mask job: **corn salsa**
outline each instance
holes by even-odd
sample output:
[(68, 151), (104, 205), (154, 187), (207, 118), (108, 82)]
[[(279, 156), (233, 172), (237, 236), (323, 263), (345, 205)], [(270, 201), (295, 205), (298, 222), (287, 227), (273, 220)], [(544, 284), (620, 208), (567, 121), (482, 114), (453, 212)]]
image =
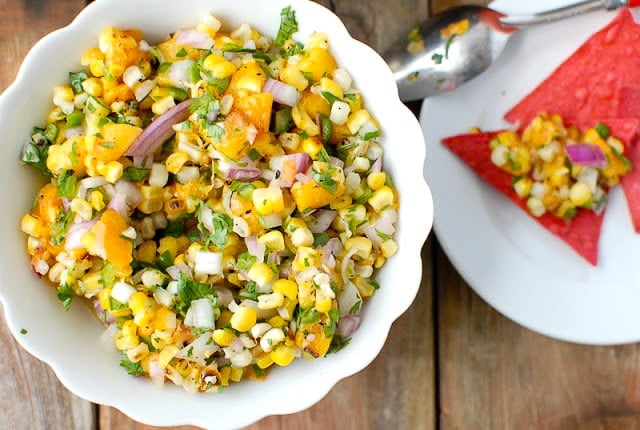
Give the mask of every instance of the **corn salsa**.
[(33, 208), (23, 217), (21, 226), (34, 272), (52, 282), (65, 309), (79, 296), (90, 302), (122, 356), (120, 365), (133, 375), (146, 376), (159, 385), (169, 381), (191, 392), (214, 391), (245, 378), (262, 379), (272, 367), (290, 365), (295, 358), (318, 359), (345, 346), (358, 328), (363, 301), (379, 288), (374, 274), (399, 248), (393, 238), (398, 217), (399, 199), (390, 176), (382, 168), (381, 126), (368, 110), (348, 71), (340, 67), (330, 50), (328, 34), (314, 32), (304, 44), (292, 39), (298, 27), (293, 9), (282, 9), (280, 28), (275, 38), (264, 35), (246, 23), (226, 33), (219, 19), (207, 13), (194, 28), (177, 31), (155, 46), (144, 39), (142, 31), (107, 27), (99, 35), (97, 46), (86, 51), (67, 82), (53, 88), (52, 107), (44, 126), (35, 128), (23, 151), (22, 161), (47, 177), (47, 183), (39, 191)]
[(519, 197), (525, 200), (528, 211), (534, 216), (539, 217), (547, 213), (563, 219), (571, 219), (576, 215), (578, 210), (592, 210), (599, 213), (605, 208), (607, 189), (620, 183), (620, 179), (631, 170), (631, 164), (624, 154), (624, 143), (612, 134), (606, 124), (601, 122), (583, 131), (574, 126), (566, 126), (560, 116), (541, 113), (532, 120), (521, 134), (511, 130), (499, 132), (490, 143), (492, 163), (512, 176), (513, 189)]

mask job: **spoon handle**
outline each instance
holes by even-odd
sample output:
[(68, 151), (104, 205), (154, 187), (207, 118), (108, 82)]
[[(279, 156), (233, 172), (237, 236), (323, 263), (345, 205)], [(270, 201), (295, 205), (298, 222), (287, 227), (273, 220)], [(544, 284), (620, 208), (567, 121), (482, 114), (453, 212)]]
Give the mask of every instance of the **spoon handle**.
[(529, 15), (517, 15), (500, 17), (499, 20), (504, 26), (523, 27), (556, 21), (589, 12), (602, 9), (613, 10), (622, 7), (631, 7), (640, 6), (640, 0), (587, 0), (548, 11)]

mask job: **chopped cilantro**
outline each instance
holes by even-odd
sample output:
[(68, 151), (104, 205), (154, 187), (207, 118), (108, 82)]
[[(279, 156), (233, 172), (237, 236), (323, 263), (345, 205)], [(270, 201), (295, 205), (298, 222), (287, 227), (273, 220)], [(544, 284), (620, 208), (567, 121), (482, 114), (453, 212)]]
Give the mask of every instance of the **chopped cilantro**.
[(77, 127), (81, 125), (84, 119), (84, 114), (78, 111), (74, 111), (70, 113), (67, 116), (66, 120), (67, 128), (72, 128)]
[(74, 198), (76, 194), (78, 185), (77, 178), (73, 175), (73, 171), (69, 170), (63, 170), (60, 176), (53, 179), (52, 182), (56, 187), (58, 191), (60, 197), (70, 198)]
[(330, 346), (327, 352), (327, 354), (329, 354), (337, 352), (342, 349), (348, 345), (351, 339), (350, 338), (346, 339), (344, 339), (340, 336), (339, 335), (335, 335), (332, 339)]
[(129, 166), (124, 169), (123, 173), (122, 178), (134, 182), (139, 182), (144, 180), (150, 172), (150, 168), (141, 168)]
[(323, 314), (319, 312), (313, 307), (302, 310), (299, 311), (297, 318), (298, 327), (305, 325), (311, 325), (317, 322), (319, 322)]
[(255, 281), (248, 281), (244, 289), (240, 291), (239, 296), (246, 299), (253, 300), (257, 300), (257, 299), (260, 294), (256, 289), (257, 285)]
[(180, 302), (177, 306), (179, 311), (185, 315), (193, 300), (197, 300), (203, 298), (217, 299), (216, 289), (205, 284), (189, 279), (183, 272), (178, 282), (178, 297), (180, 298)]
[(248, 154), (249, 158), (253, 161), (255, 161), (261, 158), (261, 154), (254, 148), (251, 148)]
[(83, 92), (82, 82), (88, 78), (88, 74), (84, 71), (80, 71), (75, 73), (73, 72), (69, 72), (69, 81), (74, 93), (78, 94)]
[(443, 55), (438, 53), (434, 53), (431, 58), (434, 63), (438, 64), (438, 65), (442, 63), (443, 57)]
[(206, 130), (207, 136), (213, 138), (215, 143), (219, 143), (221, 139), (225, 134), (225, 129), (221, 126), (217, 124), (213, 124), (209, 126), (208, 126)]
[(321, 91), (321, 95), (328, 101), (330, 105), (334, 105), (332, 104), (337, 101), (342, 101), (341, 99), (330, 92), (326, 91)]
[(21, 335), (22, 333), (23, 335), (28, 333), (29, 332), (25, 329), (23, 327), (20, 331)]
[(333, 124), (329, 117), (321, 113), (320, 115), (321, 129), (321, 134), (323, 143), (326, 144), (328, 143), (332, 135), (333, 131)]
[(233, 227), (233, 221), (228, 215), (220, 213), (213, 212), (211, 216), (211, 223), (214, 229), (211, 231), (202, 223), (202, 212), (206, 204), (202, 202), (198, 210), (198, 228), (204, 238), (206, 246), (214, 245), (219, 249), (223, 249), (227, 244), (229, 235), (232, 231)]
[(446, 59), (448, 58), (449, 50), (457, 34), (452, 34), (447, 40), (445, 47), (445, 51), (444, 58)]
[(101, 277), (100, 282), (103, 288), (107, 289), (111, 288), (115, 285), (116, 279), (116, 268), (111, 262), (107, 260), (103, 266), (101, 270)]
[(329, 237), (328, 234), (323, 232), (324, 233), (321, 233), (313, 234), (314, 241), (312, 246), (315, 248), (321, 247), (325, 245), (329, 241)]
[(274, 121), (274, 126), (273, 131), (277, 134), (289, 131), (293, 125), (292, 112), (291, 107), (287, 107), (276, 111)]
[(332, 169), (330, 169), (324, 172), (317, 172), (317, 171), (313, 173), (312, 178), (317, 184), (321, 186), (331, 194), (335, 194), (338, 190), (338, 183), (331, 177)]
[(129, 360), (125, 353), (123, 357), (119, 364), (122, 367), (127, 371), (129, 375), (137, 376), (141, 376), (146, 374), (140, 362), (133, 362)]
[(337, 308), (333, 308), (328, 311), (329, 320), (329, 324), (326, 324), (323, 328), (325, 337), (330, 338), (334, 336), (337, 326), (337, 324), (340, 318), (340, 312)]
[(247, 271), (257, 262), (257, 257), (248, 253), (249, 252), (244, 252), (239, 254), (236, 261), (236, 269), (240, 271)]
[(68, 311), (71, 305), (73, 299), (74, 293), (73, 289), (68, 284), (64, 283), (58, 287), (57, 292), (57, 297), (62, 303), (65, 310)]
[(384, 241), (389, 240), (391, 237), (391, 235), (384, 233), (376, 229), (375, 231), (376, 231), (377, 236), (381, 238)]
[(169, 220), (166, 228), (165, 229), (165, 234), (169, 236), (179, 237), (183, 234), (185, 227), (185, 220), (182, 218), (177, 218), (179, 219)]
[(269, 64), (274, 61), (275, 57), (262, 51), (255, 49), (245, 48), (236, 44), (230, 43), (226, 43), (222, 48), (222, 52), (243, 53), (250, 53), (254, 58), (262, 60), (267, 64)]
[(290, 39), (294, 33), (298, 31), (298, 24), (296, 18), (295, 11), (289, 5), (281, 10), (281, 20), (279, 28), (274, 44), (279, 47), (282, 47), (286, 41)]
[(184, 47), (182, 48), (175, 53), (176, 57), (180, 57), (178, 58), (185, 57), (187, 54), (187, 52), (185, 48)]
[(377, 130), (366, 133), (363, 137), (363, 140), (368, 141), (375, 138), (379, 137), (380, 134), (378, 130)]
[(607, 139), (610, 135), (610, 130), (604, 123), (600, 122), (596, 124), (594, 128), (602, 139)]

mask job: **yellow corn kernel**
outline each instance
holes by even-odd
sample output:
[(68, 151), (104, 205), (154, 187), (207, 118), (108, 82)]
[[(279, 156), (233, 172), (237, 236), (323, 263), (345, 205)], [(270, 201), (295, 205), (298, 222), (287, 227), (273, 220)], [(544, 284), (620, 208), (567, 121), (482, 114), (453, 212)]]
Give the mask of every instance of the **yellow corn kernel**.
[(359, 110), (354, 112), (350, 114), (346, 124), (349, 130), (352, 134), (356, 134), (360, 129), (367, 121), (371, 119), (371, 116), (368, 111), (364, 109)]
[(297, 67), (293, 65), (288, 65), (280, 71), (279, 78), (284, 82), (295, 87), (299, 91), (304, 91), (309, 84), (308, 80), (305, 77)]
[(163, 370), (168, 366), (170, 362), (180, 350), (176, 345), (168, 345), (162, 349), (158, 355), (158, 363)]
[(299, 246), (296, 251), (296, 255), (292, 264), (292, 268), (297, 271), (302, 271), (311, 267), (315, 266), (319, 266), (321, 261), (320, 258), (321, 257), (318, 253), (314, 248), (303, 246)]
[(158, 310), (155, 315), (154, 324), (155, 329), (161, 331), (165, 331), (169, 332), (177, 328), (177, 314), (170, 309), (166, 307), (162, 306)]
[(176, 238), (172, 236), (165, 236), (159, 240), (159, 245), (157, 249), (158, 255), (163, 255), (166, 251), (170, 254), (172, 259), (175, 259), (177, 254), (178, 243)]
[(83, 286), (87, 292), (96, 291), (102, 291), (102, 274), (98, 271), (92, 271), (85, 274), (82, 278)]
[(288, 346), (282, 344), (275, 347), (269, 354), (274, 363), (282, 367), (287, 366), (294, 360), (295, 356), (295, 350)]
[(230, 322), (231, 317), (233, 314), (228, 310), (223, 310), (220, 315), (216, 321), (216, 328), (223, 328), (227, 326)]
[(137, 333), (137, 327), (133, 320), (129, 320), (124, 322), (122, 327), (120, 331), (116, 337), (115, 343), (118, 350), (127, 350), (136, 347), (140, 342)]
[(230, 77), (236, 70), (236, 66), (231, 62), (227, 60), (224, 56), (217, 54), (209, 54), (203, 62), (203, 68), (211, 73), (214, 78), (221, 79), (225, 79)]
[(219, 369), (219, 374), (220, 382), (221, 386), (228, 386), (229, 382), (229, 379), (231, 371), (231, 367), (230, 366), (226, 366)]
[(153, 240), (146, 240), (139, 245), (137, 249), (137, 260), (142, 262), (149, 263), (153, 263), (155, 259), (156, 253), (156, 242)]
[(294, 281), (286, 279), (278, 279), (273, 283), (272, 287), (272, 291), (280, 293), (286, 297), (291, 300), (297, 300), (298, 286)]
[(239, 382), (242, 378), (244, 373), (244, 369), (242, 368), (238, 368), (232, 367), (231, 369), (230, 376), (230, 380), (234, 382)]
[(114, 184), (122, 177), (124, 170), (123, 164), (117, 161), (111, 161), (103, 165), (102, 172), (98, 163), (98, 173), (104, 176), (106, 180), (110, 183)]
[(300, 109), (296, 106), (294, 106), (291, 112), (293, 121), (297, 127), (303, 130), (310, 136), (318, 136), (320, 132), (319, 127), (306, 111)]
[(271, 357), (270, 353), (266, 353), (256, 359), (256, 363), (261, 369), (265, 369), (272, 365), (274, 361)]
[[(283, 314), (282, 316), (286, 321), (292, 320), (295, 310), (296, 307), (298, 303), (297, 300), (293, 300), (288, 298), (285, 298), (282, 307), (286, 311), (286, 315)], [(297, 292), (297, 287), (296, 289), (296, 294)]]
[(335, 200), (330, 203), (330, 208), (334, 210), (339, 210), (344, 209), (349, 207), (353, 205), (353, 200), (351, 196), (350, 196), (345, 193), (341, 196), (337, 197)]
[(92, 77), (84, 80), (81, 85), (84, 91), (91, 96), (98, 97), (102, 95), (103, 89), (102, 84), (100, 80)]
[(90, 192), (88, 201), (92, 208), (97, 211), (101, 211), (105, 206), (104, 197), (103, 195), (100, 191), (94, 190)]
[(175, 101), (173, 97), (169, 95), (167, 95), (152, 104), (152, 112), (157, 115), (161, 115), (162, 114), (175, 105)]
[(388, 258), (392, 256), (397, 253), (398, 249), (398, 246), (396, 242), (392, 239), (388, 239), (381, 244), (380, 247), (382, 254), (385, 258)]
[(127, 350), (127, 357), (130, 361), (135, 363), (141, 360), (149, 354), (149, 349), (146, 343), (140, 343), (135, 347)]
[(282, 293), (276, 292), (268, 294), (263, 294), (258, 297), (258, 308), (261, 310), (266, 310), (275, 309), (283, 305), (284, 301), (284, 297)]
[(587, 204), (591, 200), (592, 196), (591, 190), (588, 185), (582, 182), (576, 182), (569, 190), (569, 198), (572, 203), (576, 206), (581, 206)]
[(323, 144), (317, 136), (307, 138), (302, 141), (302, 150), (307, 153), (310, 157), (315, 159), (320, 151), (323, 149)]
[(307, 247), (311, 246), (314, 242), (314, 238), (313, 235), (309, 229), (305, 227), (295, 229), (290, 236), (292, 244), (296, 247), (306, 246)]
[(21, 223), (21, 230), (25, 233), (31, 236), (40, 237), (46, 232), (46, 228), (41, 220), (35, 217), (29, 213), (28, 213), (23, 216)]
[(354, 254), (361, 258), (367, 258), (371, 255), (372, 245), (371, 240), (366, 237), (360, 236), (352, 237), (346, 240), (345, 245), (345, 250), (349, 251), (355, 248), (358, 251)]
[(248, 278), (253, 281), (259, 286), (262, 287), (268, 284), (274, 278), (275, 274), (269, 265), (263, 262), (257, 262), (252, 265), (247, 274)]
[(375, 172), (367, 175), (367, 185), (374, 191), (378, 190), (384, 186), (386, 181), (386, 173), (382, 172)]
[(384, 256), (380, 255), (378, 255), (375, 260), (374, 264), (374, 268), (378, 269), (383, 266), (386, 261), (386, 259)]
[(268, 324), (272, 326), (274, 328), (281, 328), (287, 325), (287, 323), (280, 315), (276, 315), (268, 320)]
[(59, 106), (66, 102), (72, 102), (74, 98), (74, 94), (72, 88), (68, 85), (60, 85), (53, 88), (53, 101), (54, 105)]
[(321, 290), (317, 290), (316, 295), (315, 308), (318, 312), (327, 313), (331, 310), (333, 302), (331, 298), (325, 295), (322, 296), (324, 297), (320, 297), (321, 293), (320, 295)]
[(253, 204), (259, 214), (266, 215), (280, 212), (284, 210), (284, 201), (282, 189), (278, 187), (268, 187), (264, 188), (258, 188), (253, 191), (251, 196)]
[(155, 212), (159, 211), (163, 208), (164, 204), (163, 197), (163, 189), (160, 187), (146, 186), (142, 186), (140, 189), (143, 199), (141, 203), (139, 204), (138, 209), (142, 212), (146, 214), (151, 214)]
[(205, 14), (199, 21), (196, 27), (196, 30), (210, 35), (213, 39), (215, 37), (217, 32), (219, 31), (222, 25), (220, 21), (217, 18), (210, 14)]
[(213, 341), (222, 347), (225, 347), (230, 345), (236, 337), (232, 330), (228, 329), (215, 329), (212, 334)]
[(303, 282), (303, 283), (298, 284), (298, 298), (299, 304), (302, 309), (307, 309), (311, 307), (315, 304), (315, 288), (310, 282), (308, 283)]
[(291, 217), (286, 223), (285, 227), (286, 231), (287, 234), (291, 235), (296, 229), (301, 228), (308, 228), (306, 223), (305, 222), (305, 221), (300, 218), (296, 217)]
[(257, 318), (257, 314), (255, 309), (240, 305), (231, 317), (230, 322), (232, 328), (240, 332), (246, 332), (250, 330), (256, 323)]
[(131, 296), (128, 305), (134, 315), (134, 322), (140, 327), (148, 327), (155, 315), (158, 305), (153, 298), (148, 297), (145, 293), (138, 291)]
[(339, 99), (343, 99), (344, 95), (341, 87), (332, 79), (323, 76), (320, 80), (320, 86), (322, 93), (326, 92), (330, 93)]
[(282, 234), (279, 230), (272, 230), (258, 237), (258, 241), (266, 246), (269, 250), (277, 252), (285, 250), (284, 238)]
[(377, 212), (380, 212), (389, 206), (394, 203), (395, 197), (392, 189), (388, 186), (384, 186), (373, 192), (372, 196), (368, 201), (369, 205)]
[(189, 159), (189, 155), (182, 151), (178, 151), (169, 155), (166, 160), (165, 165), (169, 173), (177, 174), (181, 170), (184, 165)]
[(523, 177), (514, 183), (513, 187), (515, 192), (517, 193), (519, 197), (524, 198), (528, 197), (531, 191), (532, 184), (532, 180), (527, 177)]

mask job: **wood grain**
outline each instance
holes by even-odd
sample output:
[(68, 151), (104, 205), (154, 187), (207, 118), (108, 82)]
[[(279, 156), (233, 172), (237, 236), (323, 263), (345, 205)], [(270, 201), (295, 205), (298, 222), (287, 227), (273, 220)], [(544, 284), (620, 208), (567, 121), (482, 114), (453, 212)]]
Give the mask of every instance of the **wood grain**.
[[(77, 428), (90, 429), (95, 427), (95, 408), (92, 404), (73, 395), (62, 386), (48, 366), (32, 357), (19, 346), (3, 324), (0, 327), (0, 343), (2, 347), (3, 358), (0, 363), (0, 428), (25, 429)], [(29, 48), (43, 35), (68, 23), (77, 12), (81, 10), (84, 4), (81, 0), (34, 1), (0, 0), (0, 91), (4, 90), (14, 78), (19, 65)], [(4, 321), (4, 317), (0, 315), (0, 321)]]

